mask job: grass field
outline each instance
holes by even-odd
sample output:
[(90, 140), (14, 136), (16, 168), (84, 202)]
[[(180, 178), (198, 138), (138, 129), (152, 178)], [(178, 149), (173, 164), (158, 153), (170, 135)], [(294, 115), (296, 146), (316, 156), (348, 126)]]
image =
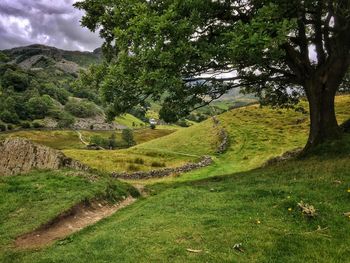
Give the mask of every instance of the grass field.
[[(109, 218), (72, 236), (67, 243), (55, 245), (40, 251), (20, 251), (10, 250), (2, 255), (2, 262), (224, 262), (348, 262), (350, 241), (350, 219), (341, 214), (350, 210), (350, 164), (349, 160), (350, 144), (350, 135), (336, 145), (333, 153), (329, 152), (325, 156), (315, 157), (300, 161), (293, 161), (251, 171), (207, 179), (155, 185), (149, 188), (154, 194), (121, 211)], [(317, 214), (316, 218), (309, 218), (301, 213), (297, 205), (300, 200), (316, 207)], [(234, 248), (235, 244), (241, 244), (242, 253)], [(190, 253), (187, 249), (199, 250), (199, 253)]]
[[(7, 246), (16, 235), (29, 228), (25, 226), (18, 227), (21, 219), (11, 217), (24, 207), (23, 219), (28, 213), (32, 227), (38, 216), (40, 222), (47, 220), (46, 211), (40, 211), (44, 203), (51, 216), (65, 205), (105, 190), (106, 184), (89, 182), (82, 178), (57, 179), (46, 173), (41, 177), (34, 173), (27, 181), (25, 176), (3, 178), (0, 182), (1, 239), (0, 262), (185, 262), (319, 262), (323, 263), (350, 262), (350, 218), (344, 214), (350, 211), (350, 134), (338, 141), (318, 148), (312, 156), (302, 160), (292, 160), (265, 167), (260, 167), (266, 160), (293, 148), (303, 146), (307, 138), (308, 115), (289, 110), (276, 110), (251, 106), (228, 112), (218, 117), (230, 136), (230, 146), (226, 153), (219, 155), (215, 153), (218, 137), (211, 120), (175, 132), (167, 136), (141, 144), (127, 150), (116, 151), (116, 158), (133, 159), (133, 165), (145, 170), (154, 159), (172, 165), (194, 159), (203, 154), (214, 155), (215, 163), (211, 166), (176, 177), (138, 182), (145, 184), (150, 196), (141, 199), (132, 205), (119, 211), (114, 215), (67, 238), (67, 242), (58, 242), (47, 248), (36, 251), (25, 251), (13, 249)], [(118, 167), (110, 152), (101, 152), (80, 158), (101, 166), (101, 170)], [(337, 115), (340, 123), (349, 118), (350, 96), (337, 97)], [(297, 204), (302, 201), (315, 207), (316, 215), (311, 218), (302, 213)], [(52, 194), (57, 184), (59, 190), (56, 197)], [(144, 159), (144, 164), (137, 164), (136, 158)], [(27, 208), (28, 199), (30, 207), (34, 207), (33, 214)], [(20, 185), (13, 191), (9, 190), (13, 184)], [(39, 194), (46, 188), (51, 189), (45, 194)], [(54, 181), (43, 188), (39, 185)], [(18, 196), (18, 202), (10, 201)], [(68, 197), (63, 201), (65, 190)], [(76, 154), (85, 152), (76, 150)]]
[[(45, 145), (59, 150), (76, 149), (80, 150), (86, 148), (86, 147), (80, 140), (77, 132), (69, 130), (56, 130), (52, 131), (48, 130), (26, 130), (22, 131), (9, 132), (5, 133), (0, 133), (0, 140), (9, 137), (20, 137), (29, 139), (37, 143)], [(157, 129), (153, 130), (148, 128), (134, 130), (134, 138), (137, 144), (143, 143), (152, 140), (168, 135), (174, 132), (176, 130), (169, 127), (169, 129)], [(111, 136), (114, 131), (80, 131), (86, 141), (89, 141), (92, 136), (97, 135), (107, 138)], [(116, 132), (117, 137), (117, 141), (122, 141), (121, 130)]]
[(127, 127), (132, 129), (147, 126), (147, 124), (134, 116), (130, 114), (125, 114), (121, 116), (120, 116), (115, 119), (115, 122), (119, 124)]
[[(185, 129), (181, 129), (167, 136), (140, 144), (127, 150), (94, 152), (77, 150), (65, 151), (66, 154), (83, 162), (93, 167), (107, 172), (118, 171), (126, 171), (151, 170), (157, 168), (150, 164), (158, 161), (162, 164), (173, 167), (178, 166), (186, 162), (197, 160), (201, 155), (212, 155), (216, 162), (210, 167), (189, 173), (176, 180), (191, 180), (195, 178), (202, 178), (235, 172), (246, 171), (260, 166), (271, 157), (282, 154), (286, 151), (302, 146), (306, 143), (309, 122), (307, 113), (302, 113), (291, 110), (276, 110), (266, 107), (262, 108), (254, 105), (229, 111), (218, 116), (221, 124), (228, 132), (230, 141), (230, 147), (224, 155), (217, 155), (216, 150), (219, 143), (218, 132), (215, 128), (211, 119)], [(350, 101), (350, 96), (338, 96), (336, 100), (336, 109), (339, 122), (341, 123), (350, 117), (349, 107)], [(143, 164), (137, 164), (136, 159), (143, 160)], [(173, 180), (173, 178), (165, 178), (164, 180)], [(301, 104), (306, 107), (306, 103)]]
[(111, 181), (107, 176), (97, 176), (82, 172), (73, 172), (68, 170), (55, 172), (49, 171), (33, 172), (27, 175), (21, 175), (9, 177), (0, 177), (0, 251), (7, 249), (13, 239), (19, 235), (33, 230), (52, 219), (62, 212), (67, 210), (76, 204), (85, 200), (100, 199), (107, 199), (110, 201), (115, 201), (120, 200), (122, 196), (127, 196), (132, 189), (127, 184), (121, 183), (115, 180)]

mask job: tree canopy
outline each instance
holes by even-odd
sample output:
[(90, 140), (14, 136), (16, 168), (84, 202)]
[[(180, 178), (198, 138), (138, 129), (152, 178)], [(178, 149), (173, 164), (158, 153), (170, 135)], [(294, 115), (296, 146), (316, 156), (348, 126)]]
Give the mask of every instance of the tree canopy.
[(102, 86), (102, 93), (114, 114), (119, 114), (149, 98), (156, 100), (162, 99), (161, 115), (168, 120), (174, 120), (189, 113), (191, 109), (204, 105), (221, 96), (229, 90), (239, 87), (250, 93), (255, 93), (266, 103), (281, 106), (289, 106), (295, 104), (301, 95), (306, 95), (310, 103), (311, 126), (309, 144), (316, 144), (324, 139), (340, 135), (334, 112), (334, 97), (348, 69), (350, 62), (350, 0), (344, 0), (208, 0), (105, 0), (101, 1), (85, 0), (74, 4), (78, 8), (86, 11), (81, 24), (93, 31), (100, 30), (100, 35), (105, 41), (103, 49), (109, 60), (110, 65)]

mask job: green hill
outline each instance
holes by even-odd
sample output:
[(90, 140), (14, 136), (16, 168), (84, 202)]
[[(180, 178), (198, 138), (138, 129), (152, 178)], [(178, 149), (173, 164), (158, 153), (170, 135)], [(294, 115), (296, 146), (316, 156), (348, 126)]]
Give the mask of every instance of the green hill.
[[(185, 129), (181, 129), (167, 136), (141, 144), (127, 150), (100, 152), (74, 150), (65, 152), (69, 156), (77, 159), (95, 168), (109, 172), (119, 171), (151, 170), (156, 168), (151, 163), (158, 162), (167, 166), (178, 166), (186, 162), (195, 160), (204, 155), (211, 155), (215, 157), (215, 164), (204, 169), (205, 173), (201, 170), (192, 172), (181, 177), (177, 180), (184, 180), (212, 176), (234, 172), (246, 171), (260, 166), (270, 158), (282, 154), (286, 151), (299, 147), (303, 147), (307, 139), (309, 121), (307, 110), (303, 113), (290, 110), (272, 109), (268, 107), (261, 108), (256, 105), (231, 110), (218, 116), (220, 122), (219, 127), (223, 127), (229, 135), (230, 146), (226, 153), (217, 156), (216, 152), (219, 142), (218, 129), (214, 125), (214, 121), (210, 119)], [(345, 95), (336, 97), (336, 108), (339, 124), (350, 118), (348, 107), (350, 103), (350, 95)], [(143, 159), (143, 164), (134, 163), (135, 159)], [(301, 104), (306, 108), (306, 102)]]
[[(0, 256), (1, 262), (104, 262), (252, 262), (348, 262), (350, 241), (349, 234), (350, 230), (349, 217), (343, 214), (349, 212), (350, 184), (350, 134), (346, 135), (340, 140), (318, 148), (314, 155), (302, 160), (290, 160), (265, 167), (252, 169), (271, 155), (296, 146), (305, 141), (306, 133), (297, 137), (297, 131), (307, 127), (307, 121), (300, 123), (300, 115), (290, 111), (281, 113), (267, 109), (261, 111), (255, 106), (219, 116), (229, 132), (233, 143), (227, 153), (222, 156), (220, 163), (228, 165), (220, 171), (220, 166), (200, 170), (193, 174), (168, 179), (166, 183), (159, 183), (147, 186), (151, 196), (140, 200), (133, 205), (94, 225), (50, 247), (37, 251), (22, 251), (7, 249)], [(337, 98), (337, 107), (339, 119), (348, 118), (349, 96)], [(159, 147), (165, 141), (173, 141), (176, 134), (184, 134), (182, 130), (159, 140)], [(271, 120), (264, 125), (260, 124), (253, 125), (252, 119), (261, 120)], [(241, 122), (234, 123), (225, 122), (233, 117)], [(242, 159), (240, 163), (231, 165), (230, 162)], [(245, 172), (234, 173), (235, 168)], [(234, 171), (220, 175), (230, 169)], [(9, 184), (3, 181), (5, 188)], [(280, 127), (277, 122), (283, 121)], [(299, 120), (297, 124), (291, 121)]]

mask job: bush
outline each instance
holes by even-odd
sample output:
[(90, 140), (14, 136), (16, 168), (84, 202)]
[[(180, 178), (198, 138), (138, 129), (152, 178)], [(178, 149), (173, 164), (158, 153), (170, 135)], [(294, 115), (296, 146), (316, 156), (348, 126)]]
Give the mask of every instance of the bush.
[(130, 171), (139, 171), (140, 170), (139, 167), (135, 166), (137, 165), (130, 164), (129, 166), (128, 164), (127, 170)]
[(178, 119), (177, 125), (179, 125), (181, 127), (189, 127), (189, 126), (186, 120), (184, 119), (180, 119), (179, 121)]
[(2, 86), (6, 88), (13, 87), (14, 90), (18, 92), (20, 92), (24, 91), (28, 88), (29, 84), (29, 80), (28, 75), (22, 72), (18, 69), (18, 70), (7, 69), (2, 78)]
[(10, 124), (8, 124), (7, 127), (8, 130), (10, 131), (14, 129), (14, 126)]
[(46, 95), (42, 95), (44, 96), (36, 96), (30, 99), (29, 100), (27, 103), (27, 107), (28, 111), (33, 119), (41, 119), (45, 118), (48, 114), (50, 109), (52, 109), (53, 105), (53, 102), (50, 96)]
[(122, 132), (122, 138), (124, 142), (125, 142), (128, 147), (130, 147), (136, 144), (134, 138), (133, 131), (130, 129), (124, 129)]
[(0, 132), (8, 130), (7, 129), (7, 128), (5, 124), (1, 123), (0, 124)]
[(32, 127), (38, 129), (39, 128), (43, 128), (44, 126), (41, 122), (35, 121), (32, 123)]
[(94, 103), (87, 101), (82, 100), (82, 101), (75, 100), (71, 100), (65, 104), (65, 110), (72, 114), (73, 116), (81, 118), (87, 118), (96, 116), (100, 112), (96, 105)]
[(157, 128), (156, 127), (156, 125), (154, 124), (150, 124), (150, 128), (153, 129)]
[(141, 158), (135, 158), (134, 163), (137, 164), (143, 165), (144, 164), (144, 160)]
[(61, 128), (70, 128), (75, 122), (75, 118), (71, 115), (65, 112), (63, 112), (59, 115), (58, 122), (58, 127)]
[(162, 163), (154, 161), (154, 162), (151, 163), (151, 166), (154, 167), (165, 167), (166, 166), (165, 163)]
[(30, 129), (31, 128), (31, 124), (29, 122), (25, 121), (20, 123), (20, 127), (22, 127), (24, 129)]
[(11, 112), (7, 110), (5, 110), (0, 114), (0, 118), (3, 122), (15, 124), (19, 123), (19, 119), (18, 115), (14, 112)]
[(69, 98), (70, 94), (68, 91), (63, 88), (56, 87), (55, 85), (50, 83), (51, 84), (47, 84), (42, 87), (41, 86), (40, 93), (42, 94), (46, 94), (58, 101), (63, 105), (67, 103)]
[(90, 144), (94, 144), (103, 148), (108, 149), (113, 149), (117, 148), (118, 143), (117, 143), (116, 139), (116, 135), (114, 132), (109, 138), (105, 138), (99, 135), (95, 135), (91, 137), (90, 142)]

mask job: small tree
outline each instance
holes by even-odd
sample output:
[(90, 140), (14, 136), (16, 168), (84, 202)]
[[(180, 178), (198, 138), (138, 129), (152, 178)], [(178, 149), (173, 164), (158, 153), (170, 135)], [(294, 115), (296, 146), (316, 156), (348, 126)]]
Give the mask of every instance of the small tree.
[(114, 133), (112, 133), (108, 140), (108, 145), (110, 149), (116, 149), (118, 145), (116, 138), (116, 134)]
[(126, 145), (129, 147), (130, 147), (136, 144), (134, 139), (134, 135), (132, 130), (130, 129), (124, 129), (122, 132), (122, 138), (124, 142), (125, 140)]

